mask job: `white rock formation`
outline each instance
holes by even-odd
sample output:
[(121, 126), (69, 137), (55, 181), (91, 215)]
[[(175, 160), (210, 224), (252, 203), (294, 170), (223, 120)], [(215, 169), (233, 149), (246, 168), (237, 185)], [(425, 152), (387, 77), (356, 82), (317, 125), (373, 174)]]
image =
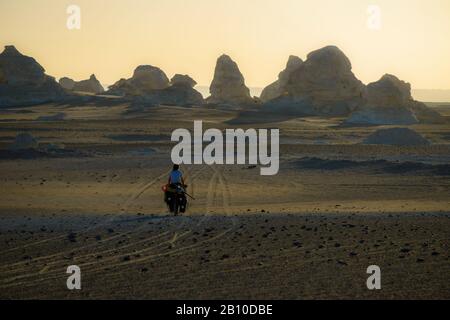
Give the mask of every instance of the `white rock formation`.
[(265, 88), (263, 90), (261, 94), (260, 98), (262, 102), (266, 102), (274, 99), (279, 97), (287, 92), (286, 86), (293, 71), (294, 71), (298, 68), (303, 64), (303, 60), (296, 56), (291, 55), (288, 60), (286, 67), (278, 76), (278, 80), (274, 82)]
[(441, 122), (443, 119), (438, 113), (430, 109), (420, 102), (414, 101), (411, 95), (411, 85), (390, 74), (385, 74), (379, 81), (371, 83), (367, 87), (367, 99), (366, 103), (357, 108), (345, 122), (349, 124), (391, 125), (409, 125), (424, 122)]
[(218, 58), (215, 69), (214, 77), (210, 87), (210, 92), (211, 96), (207, 99), (207, 104), (239, 106), (243, 106), (254, 103), (250, 95), (250, 90), (245, 84), (245, 80), (236, 63), (227, 55), (223, 55)]
[(185, 75), (177, 74), (173, 76), (170, 82), (172, 86), (184, 86), (192, 88), (196, 86), (197, 84), (197, 82), (188, 75)]
[(61, 100), (66, 96), (65, 92), (61, 86), (56, 82), (54, 78), (45, 74), (44, 68), (32, 58), (21, 54), (14, 46), (6, 46), (4, 51), (0, 55), (0, 106), (15, 106), (37, 104), (41, 103)]
[(104, 92), (105, 91), (103, 87), (94, 74), (92, 75), (91, 75), (89, 79), (85, 80), (79, 81), (78, 82), (66, 77), (60, 79), (59, 82), (62, 87), (67, 90), (79, 92), (83, 92), (96, 94), (100, 94)]
[(134, 96), (143, 95), (151, 93), (155, 90), (160, 90), (168, 88), (170, 84), (169, 80), (165, 73), (160, 69), (156, 67), (148, 65), (141, 65), (136, 68), (133, 75), (131, 79), (122, 79), (117, 82), (113, 85), (109, 87), (107, 94), (117, 95), (124, 96)]
[(76, 82), (72, 79), (67, 77), (64, 77), (59, 80), (59, 84), (65, 89), (71, 91), (73, 90)]
[(353, 73), (351, 64), (349, 60), (341, 50), (334, 46), (328, 46), (310, 53), (306, 61), (294, 70), (290, 74), (284, 90), (285, 94), (279, 98), (271, 101), (264, 108), (268, 110), (276, 110), (307, 115), (339, 116), (348, 114), (365, 101), (365, 87), (362, 82), (357, 79)]

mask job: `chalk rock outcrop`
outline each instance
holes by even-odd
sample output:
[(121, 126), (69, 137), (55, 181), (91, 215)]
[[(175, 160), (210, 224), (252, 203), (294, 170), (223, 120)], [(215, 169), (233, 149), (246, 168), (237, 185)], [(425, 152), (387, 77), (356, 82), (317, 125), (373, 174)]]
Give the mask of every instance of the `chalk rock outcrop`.
[(54, 101), (60, 100), (65, 97), (65, 92), (61, 86), (57, 83), (53, 77), (46, 75), (43, 67), (32, 58), (21, 54), (14, 46), (6, 46), (4, 51), (0, 55), (0, 106), (13, 106), (28, 105)]
[(177, 74), (169, 81), (165, 73), (159, 68), (151, 66), (141, 66), (136, 69), (132, 78), (128, 79), (122, 79), (112, 86), (110, 88), (107, 94), (117, 95), (130, 97), (139, 102), (152, 105), (163, 105), (186, 106), (202, 105), (204, 102), (203, 96), (193, 88), (198, 83), (189, 76)]
[(220, 105), (241, 106), (252, 104), (254, 102), (250, 95), (250, 90), (245, 84), (245, 80), (236, 63), (227, 55), (223, 55), (218, 58), (215, 69), (214, 77), (210, 87), (210, 92), (211, 96), (206, 100), (208, 104)]
[(135, 96), (148, 94), (155, 90), (160, 90), (168, 88), (170, 84), (169, 80), (166, 74), (160, 69), (156, 67), (148, 65), (141, 65), (136, 68), (133, 75), (131, 79), (121, 79), (110, 87), (106, 94), (125, 96)]
[(198, 83), (193, 79), (187, 75), (176, 74), (171, 80), (171, 86), (165, 89), (159, 91), (155, 91), (153, 95), (155, 102), (159, 104), (181, 106), (199, 106), (204, 104), (204, 99), (200, 92), (194, 89), (194, 86)]
[(170, 85), (168, 77), (166, 75), (160, 68), (148, 65), (138, 66), (134, 73), (133, 77), (131, 81), (135, 86), (143, 88), (143, 90), (161, 90), (166, 88)]
[(170, 82), (172, 86), (176, 86), (180, 87), (181, 86), (193, 88), (194, 87), (197, 85), (197, 82), (188, 75), (185, 75), (177, 74), (173, 76)]
[(261, 94), (260, 98), (262, 102), (266, 102), (274, 99), (279, 97), (285, 93), (286, 93), (286, 86), (293, 71), (300, 67), (303, 63), (303, 60), (296, 56), (291, 55), (288, 60), (286, 67), (278, 76), (278, 80), (274, 82), (265, 88), (263, 90)]
[(379, 81), (371, 83), (367, 86), (367, 102), (356, 110), (346, 121), (346, 123), (353, 124), (388, 125), (409, 125), (424, 122), (441, 122), (443, 119), (440, 114), (430, 109), (422, 103), (415, 101), (411, 95), (411, 85), (390, 74), (385, 74)]
[(74, 89), (75, 85), (76, 82), (72, 79), (67, 77), (62, 77), (64, 78), (60, 78), (59, 83), (64, 89), (71, 91)]
[(65, 89), (72, 91), (92, 93), (95, 94), (99, 94), (104, 92), (104, 89), (100, 82), (99, 82), (94, 74), (92, 75), (91, 75), (89, 79), (80, 81), (78, 82), (66, 77), (59, 80), (60, 85)]
[(204, 99), (200, 92), (199, 92), (193, 88), (197, 83), (194, 79), (187, 75), (176, 74), (170, 81), (171, 85), (170, 87), (160, 90), (154, 90), (150, 93), (142, 97), (142, 100), (149, 102), (153, 104), (163, 105), (184, 106), (198, 106), (204, 104)]
[(430, 145), (429, 141), (421, 135), (415, 131), (408, 128), (391, 128), (389, 129), (384, 129), (378, 130), (372, 134), (367, 137), (363, 142), (364, 144), (383, 145), (408, 146)]
[(290, 75), (285, 88), (286, 93), (281, 97), (268, 102), (266, 108), (276, 110), (307, 115), (319, 115), (330, 116), (347, 115), (357, 107), (363, 103), (365, 98), (365, 87), (362, 82), (357, 79), (353, 73), (350, 61), (340, 49), (334, 46), (328, 46), (321, 49), (311, 52), (308, 56), (307, 60), (294, 70)]
[(152, 92), (154, 93), (146, 95), (141, 98), (143, 101), (158, 105), (179, 106), (199, 106), (204, 104), (204, 100), (202, 95), (197, 91), (189, 86), (177, 85), (173, 85), (165, 89)]

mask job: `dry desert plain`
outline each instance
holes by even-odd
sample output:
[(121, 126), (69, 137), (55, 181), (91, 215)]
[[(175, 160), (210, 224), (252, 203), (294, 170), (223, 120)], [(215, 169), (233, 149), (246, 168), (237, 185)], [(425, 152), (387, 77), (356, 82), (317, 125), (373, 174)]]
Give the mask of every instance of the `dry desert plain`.
[[(0, 204), (0, 299), (335, 299), (450, 299), (450, 124), (410, 126), (434, 144), (421, 147), (398, 147), (360, 144), (365, 137), (380, 127), (348, 127), (340, 125), (343, 119), (304, 118), (276, 119), (261, 118), (236, 124), (237, 111), (205, 108), (155, 107), (127, 112), (127, 103), (106, 103), (54, 104), (0, 110), (0, 177), (2, 193)], [(193, 120), (203, 120), (205, 126), (213, 128), (280, 128), (280, 173), (275, 176), (260, 176), (259, 167), (190, 165), (182, 168), (195, 201), (191, 201), (188, 212), (180, 217), (170, 216), (162, 200), (161, 186), (165, 184), (170, 168), (171, 132), (179, 127), (192, 130)], [(8, 149), (19, 132), (30, 132), (42, 145), (52, 144), (52, 152), (12, 153)], [(82, 290), (69, 291), (66, 286), (66, 268), (71, 265), (79, 265), (82, 276)], [(371, 291), (366, 288), (367, 268), (370, 264), (380, 266), (382, 273), (382, 290)], [(64, 113), (65, 120), (47, 121), (38, 117)], [(450, 106), (434, 105), (445, 116), (450, 116)]]

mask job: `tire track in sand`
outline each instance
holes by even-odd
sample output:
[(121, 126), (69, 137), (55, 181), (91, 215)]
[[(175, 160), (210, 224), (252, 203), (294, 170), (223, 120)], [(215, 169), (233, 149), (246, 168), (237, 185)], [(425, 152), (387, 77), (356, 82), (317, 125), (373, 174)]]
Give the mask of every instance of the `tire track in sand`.
[[(109, 242), (113, 240), (135, 232), (138, 230), (136, 229), (118, 234), (104, 240), (68, 250), (51, 254), (33, 259), (33, 262), (39, 261), (38, 262), (59, 257), (63, 258), (59, 261), (64, 261), (64, 257), (66, 255), (76, 250), (81, 250), (97, 246), (100, 242), (101, 246), (99, 248), (105, 247)], [(141, 186), (130, 196), (124, 202), (121, 207), (123, 211), (127, 210), (131, 202), (139, 198), (143, 194), (152, 186), (170, 173), (170, 169), (168, 172), (162, 174)], [(112, 218), (99, 224), (86, 229), (82, 232), (77, 234), (77, 236), (85, 235), (94, 230), (121, 220)], [(46, 239), (39, 242), (10, 249), (8, 252), (39, 244), (50, 242), (50, 241), (63, 239), (67, 237), (67, 235), (63, 235), (49, 239)], [(9, 269), (13, 267), (25, 266), (30, 262), (26, 261), (13, 263), (0, 266), (0, 270)], [(142, 226), (137, 229), (141, 229), (146, 226)], [(159, 237), (162, 233), (155, 236)], [(22, 270), (16, 268), (14, 270)], [(103, 252), (100, 250), (99, 254)], [(1, 254), (7, 253), (5, 252)]]
[[(158, 252), (141, 258), (126, 262), (89, 269), (87, 271), (89, 274), (101, 272), (108, 268), (115, 267), (119, 267), (164, 257), (167, 256), (178, 256), (187, 252), (193, 251), (203, 246), (204, 243), (220, 239), (231, 231), (234, 228), (232, 227), (213, 237), (195, 244), (182, 247), (166, 252)], [(214, 167), (210, 167), (214, 173), (211, 177), (208, 188), (207, 203), (208, 214), (216, 197), (218, 183), (220, 186), (222, 197), (222, 205), (226, 214), (229, 214), (230, 202), (229, 203), (230, 194), (226, 181), (221, 172)], [(50, 275), (58, 272), (58, 270), (48, 270), (48, 267), (45, 267), (36, 274), (31, 274), (14, 277), (1, 281), (7, 285), (1, 285), (1, 287), (8, 287), (20, 285), (29, 285), (33, 283), (62, 278), (65, 279), (65, 275), (53, 277), (40, 278), (30, 282), (17, 282), (17, 280), (21, 280), (39, 275), (46, 274)], [(161, 243), (152, 247), (130, 252), (129, 254), (145, 253), (157, 248), (164, 244), (168, 243), (172, 247), (174, 240), (180, 240), (192, 231), (188, 230), (180, 236), (176, 233), (172, 239)], [(125, 202), (125, 206), (129, 205), (130, 201), (137, 199), (155, 183), (160, 180), (164, 174), (147, 183), (135, 193)], [(121, 256), (127, 255), (127, 253), (123, 253), (106, 258), (108, 261), (116, 261)], [(81, 266), (93, 266), (106, 261), (104, 260), (100, 262), (88, 262), (79, 265)], [(134, 247), (136, 244), (145, 242), (145, 240), (139, 242), (126, 245), (122, 247)], [(194, 174), (192, 180), (204, 170), (200, 170)], [(58, 265), (56, 262), (51, 265)], [(161, 234), (151, 238), (153, 239)], [(107, 253), (112, 250), (106, 250)], [(148, 241), (151, 239), (145, 239)], [(12, 281), (15, 283), (10, 283)]]

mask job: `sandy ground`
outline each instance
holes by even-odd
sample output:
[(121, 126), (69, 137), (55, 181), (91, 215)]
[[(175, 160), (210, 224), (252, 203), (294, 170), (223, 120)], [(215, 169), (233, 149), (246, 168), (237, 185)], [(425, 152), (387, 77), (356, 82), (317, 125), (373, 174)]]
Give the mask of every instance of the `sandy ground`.
[[(118, 104), (111, 106), (79, 105), (46, 105), (23, 109), (2, 110), (0, 116), (0, 179), (3, 192), (0, 204), (0, 298), (43, 299), (65, 298), (84, 299), (102, 298), (189, 299), (205, 298), (248, 299), (310, 299), (351, 298), (372, 299), (389, 298), (450, 299), (450, 168), (450, 128), (448, 124), (429, 126), (411, 126), (434, 143), (430, 147), (388, 147), (360, 145), (361, 140), (379, 127), (340, 127), (341, 119), (286, 119), (282, 122), (247, 124), (241, 127), (281, 128), (281, 173), (273, 177), (260, 176), (258, 167), (238, 166), (185, 166), (183, 170), (188, 181), (190, 192), (195, 198), (184, 217), (169, 216), (162, 200), (161, 186), (165, 183), (170, 167), (170, 133), (177, 128), (192, 128), (192, 120), (203, 120), (206, 127), (222, 128), (233, 127), (227, 122), (238, 115), (233, 111), (160, 107), (137, 113), (124, 112), (126, 106)], [(41, 143), (64, 144), (65, 149), (77, 152), (48, 156), (18, 157), (6, 151), (16, 134), (23, 131), (32, 133)], [(77, 264), (82, 270), (82, 291), (73, 292), (66, 289), (66, 267)], [(382, 270), (382, 291), (369, 291), (366, 286), (366, 268), (378, 264)], [(39, 116), (60, 113), (66, 113), (66, 120), (54, 122), (36, 121)]]

